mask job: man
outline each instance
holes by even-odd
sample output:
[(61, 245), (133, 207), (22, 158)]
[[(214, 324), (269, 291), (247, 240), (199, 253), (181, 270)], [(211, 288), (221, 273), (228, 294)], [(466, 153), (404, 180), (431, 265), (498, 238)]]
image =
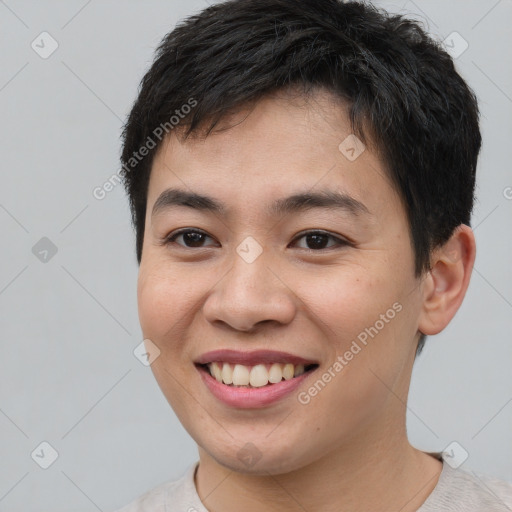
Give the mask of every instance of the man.
[(477, 160), (481, 142), (476, 98), (454, 68), (451, 58), (414, 23), (364, 4), (331, 0), (237, 0), (213, 5), (182, 23), (162, 41), (123, 131), (123, 172), (137, 238), (139, 317), (154, 376), (180, 421), (198, 445), (199, 459), (180, 480), (157, 487), (127, 507), (122, 512), (147, 510), (250, 511), (487, 510), (501, 511), (512, 505), (511, 486), (504, 482), (481, 483), (471, 475), (444, 464), (440, 455), (422, 452), (409, 444), (405, 426), (407, 397), (414, 360), (428, 336), (441, 332), (455, 315), (466, 293), (475, 257), (475, 240), (470, 225)]

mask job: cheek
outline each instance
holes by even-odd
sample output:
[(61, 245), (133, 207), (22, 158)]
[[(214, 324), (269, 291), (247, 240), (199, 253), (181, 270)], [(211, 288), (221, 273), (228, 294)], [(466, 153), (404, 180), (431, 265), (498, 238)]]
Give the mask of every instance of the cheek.
[[(403, 326), (404, 309), (397, 313), (393, 306), (393, 297), (376, 299), (362, 294), (344, 292), (334, 296), (332, 302), (326, 304), (322, 320), (336, 332), (328, 334), (326, 349), (328, 360), (316, 377), (303, 392), (300, 398), (304, 408), (304, 422), (308, 417), (314, 425), (310, 426), (319, 445), (316, 449), (328, 452), (332, 447), (329, 443), (345, 442), (352, 433), (359, 432), (376, 424), (377, 419), (385, 417), (389, 411), (399, 409), (401, 402), (395, 398), (403, 393), (398, 387), (408, 356), (408, 351), (399, 336)], [(388, 324), (379, 318), (381, 312), (385, 315), (388, 310)]]
[[(388, 323), (394, 322), (397, 313), (393, 308), (393, 304), (400, 301), (403, 286), (398, 279), (394, 279), (390, 276), (382, 276), (382, 272), (373, 272), (367, 268), (361, 267), (355, 270), (335, 272), (326, 271), (324, 276), (316, 275), (307, 281), (303, 279), (298, 293), (303, 301), (321, 322), (318, 324), (325, 327), (325, 335), (336, 347), (340, 351), (346, 348), (346, 344), (377, 322), (378, 331), (388, 330)], [(384, 329), (379, 315), (384, 315), (386, 322)]]
[[(186, 410), (188, 393), (183, 393), (182, 382), (186, 382), (186, 377), (183, 373), (184, 368), (189, 368), (190, 361), (186, 360), (187, 330), (190, 326), (194, 302), (196, 302), (193, 286), (187, 280), (183, 273), (177, 272), (158, 264), (151, 265), (147, 263), (140, 266), (137, 289), (139, 319), (144, 339), (150, 339), (160, 349), (160, 356), (151, 364), (151, 369), (158, 385), (171, 406), (180, 417), (182, 422), (187, 419), (182, 417), (182, 411)], [(179, 360), (187, 363), (182, 365)]]
[(328, 385), (333, 401), (355, 410), (363, 403), (371, 409), (388, 391), (385, 384), (393, 386), (410, 357), (417, 326), (415, 322), (417, 311), (416, 294), (410, 292), (414, 281), (405, 276), (385, 274), (361, 268), (358, 272), (331, 273), (328, 279), (315, 279), (304, 284), (300, 292), (301, 298), (311, 312), (317, 326), (322, 328), (325, 341), (326, 365), (334, 376), (324, 375), (336, 384)]
[(179, 332), (182, 325), (192, 312), (197, 298), (192, 281), (187, 281), (185, 273), (163, 268), (159, 265), (151, 266), (147, 265), (140, 268), (137, 287), (138, 307), (139, 318), (144, 337), (152, 339), (159, 345), (165, 345), (166, 338), (171, 334), (179, 337)]

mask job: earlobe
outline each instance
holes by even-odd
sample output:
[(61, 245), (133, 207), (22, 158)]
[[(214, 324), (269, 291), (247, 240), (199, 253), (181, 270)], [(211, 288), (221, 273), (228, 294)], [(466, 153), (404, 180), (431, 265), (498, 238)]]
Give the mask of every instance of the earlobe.
[(418, 330), (424, 334), (429, 335), (437, 334), (445, 328), (454, 316), (461, 304), (468, 288), (476, 253), (476, 246), (473, 231), (469, 226), (460, 225), (444, 245), (434, 250), (431, 259), (431, 268), (424, 279), (422, 288), (423, 294), (423, 302), (419, 320)]

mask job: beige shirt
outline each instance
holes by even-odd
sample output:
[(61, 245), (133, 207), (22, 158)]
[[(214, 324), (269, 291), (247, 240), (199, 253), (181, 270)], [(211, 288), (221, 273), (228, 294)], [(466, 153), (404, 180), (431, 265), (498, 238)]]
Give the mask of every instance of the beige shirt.
[[(443, 467), (437, 484), (433, 491), (417, 512), (512, 512), (512, 483), (481, 477), (476, 474), (453, 468), (443, 461)], [(195, 487), (194, 477), (199, 461), (190, 466), (180, 479), (164, 483), (147, 492), (128, 505), (115, 512), (209, 512), (202, 503)]]

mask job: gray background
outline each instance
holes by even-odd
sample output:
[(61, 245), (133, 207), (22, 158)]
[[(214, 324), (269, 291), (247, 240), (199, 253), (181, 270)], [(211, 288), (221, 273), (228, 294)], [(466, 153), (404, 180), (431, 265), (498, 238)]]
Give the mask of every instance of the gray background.
[[(0, 361), (0, 511), (108, 511), (119, 507), (159, 483), (179, 476), (198, 457), (195, 445), (182, 428), (153, 379), (152, 372), (135, 358), (132, 351), (142, 340), (136, 309), (137, 266), (127, 201), (120, 185), (99, 201), (91, 193), (119, 169), (120, 129), (158, 42), (183, 17), (207, 6), (205, 1), (26, 1), (0, 0), (1, 64), (0, 68), (1, 152), (0, 226), (2, 231), (0, 286), (1, 356)], [(510, 61), (512, 5), (511, 1), (438, 1), (378, 2), (382, 6), (423, 20), (432, 34), (442, 40), (455, 30), (470, 44), (457, 61), (457, 66), (480, 98), (484, 144), (479, 167), (478, 198), (473, 221), (478, 245), (476, 266), (466, 300), (450, 326), (438, 336), (429, 338), (425, 351), (417, 361), (410, 394), (408, 425), (411, 442), (422, 449), (440, 451), (455, 440), (469, 455), (462, 468), (512, 480), (512, 343), (512, 276), (510, 268), (512, 249), (512, 174), (510, 170), (512, 127), (512, 77)], [(60, 455), (48, 469), (41, 468), (30, 456), (43, 440), (49, 442)], [(60, 44), (52, 55), (44, 60), (30, 46), (44, 30)], [(57, 254), (35, 257), (32, 247), (45, 236), (57, 247)], [(45, 449), (33, 458), (40, 461), (50, 456)]]

